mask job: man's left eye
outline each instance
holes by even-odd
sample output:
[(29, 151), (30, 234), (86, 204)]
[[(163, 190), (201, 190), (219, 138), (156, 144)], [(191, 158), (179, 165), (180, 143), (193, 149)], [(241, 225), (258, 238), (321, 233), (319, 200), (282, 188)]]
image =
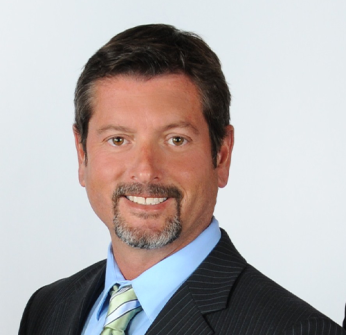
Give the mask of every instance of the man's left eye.
[(114, 146), (120, 146), (127, 142), (126, 141), (123, 137), (117, 136), (118, 137), (114, 137), (108, 140), (109, 143)]
[(168, 142), (171, 144), (175, 146), (180, 146), (184, 145), (187, 141), (186, 139), (180, 136), (175, 136), (171, 138), (170, 138)]

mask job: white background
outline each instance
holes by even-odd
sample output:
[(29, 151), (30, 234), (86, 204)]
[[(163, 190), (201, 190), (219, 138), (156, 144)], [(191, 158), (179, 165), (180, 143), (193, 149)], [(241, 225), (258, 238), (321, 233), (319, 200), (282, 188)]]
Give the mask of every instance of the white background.
[(200, 34), (220, 57), (233, 97), (231, 111), (236, 137), (229, 185), (219, 195), (216, 215), (243, 256), (261, 271), (336, 321), (341, 324), (346, 297), (346, 205), (346, 0), (295, 0), (211, 1), (115, 0), (5, 1), (0, 2), (0, 160), (0, 221), (1, 293), (0, 328), (2, 334), (16, 334), (24, 307), (31, 294), (41, 286), (73, 273), (105, 257), (109, 239), (107, 230), (91, 210), (84, 191), (77, 182), (77, 162), (72, 135), (74, 87), (81, 70), (88, 58), (115, 34), (134, 25), (149, 23), (167, 23)]

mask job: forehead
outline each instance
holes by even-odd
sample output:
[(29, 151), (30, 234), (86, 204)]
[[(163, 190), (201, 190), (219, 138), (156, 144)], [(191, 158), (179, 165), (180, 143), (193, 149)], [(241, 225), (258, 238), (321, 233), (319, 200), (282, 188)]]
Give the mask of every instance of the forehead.
[(94, 84), (92, 98), (92, 106), (93, 114), (92, 119), (115, 117), (120, 118), (132, 116), (141, 117), (165, 118), (174, 117), (182, 117), (190, 119), (203, 118), (202, 107), (199, 91), (196, 86), (186, 75), (180, 74), (168, 74), (147, 78), (139, 76), (120, 75), (113, 77), (100, 79)]

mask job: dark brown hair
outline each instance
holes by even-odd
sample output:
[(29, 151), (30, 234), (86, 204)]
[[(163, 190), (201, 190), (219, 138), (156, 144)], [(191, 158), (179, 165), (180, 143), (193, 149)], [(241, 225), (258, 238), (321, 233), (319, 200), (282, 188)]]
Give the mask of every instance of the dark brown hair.
[(78, 80), (75, 92), (75, 122), (74, 126), (80, 135), (82, 145), (86, 155), (86, 143), (89, 121), (92, 115), (92, 91), (94, 83), (99, 79), (112, 77), (120, 74), (139, 76), (150, 78), (157, 75), (168, 74), (177, 74), (181, 73), (189, 77), (199, 90), (203, 108), (203, 114), (208, 124), (211, 142), (213, 162), (216, 166), (216, 158), (226, 131), (226, 127), (230, 121), (229, 107), (230, 103), (230, 93), (222, 71), (220, 62), (217, 56), (210, 48), (198, 35), (188, 32), (181, 31), (170, 25), (158, 24), (152, 24), (134, 27), (116, 35), (105, 45), (96, 52), (88, 61)]

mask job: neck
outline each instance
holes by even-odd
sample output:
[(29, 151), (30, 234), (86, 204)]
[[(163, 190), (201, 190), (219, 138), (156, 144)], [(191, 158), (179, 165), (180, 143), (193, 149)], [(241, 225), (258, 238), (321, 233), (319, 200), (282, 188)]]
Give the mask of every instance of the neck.
[(118, 238), (116, 235), (111, 232), (113, 255), (118, 266), (125, 279), (130, 280), (134, 279), (153, 266), (183, 248), (195, 239), (198, 235), (190, 235), (188, 239), (179, 238), (175, 241), (163, 247), (155, 249), (142, 249), (131, 247)]
[(137, 277), (148, 269), (175, 252), (182, 248), (174, 244), (173, 243), (167, 246), (157, 249), (151, 249), (151, 250), (135, 248), (128, 245), (122, 241), (117, 237), (112, 236), (112, 243), (113, 255), (118, 266), (125, 279), (131, 280)]

